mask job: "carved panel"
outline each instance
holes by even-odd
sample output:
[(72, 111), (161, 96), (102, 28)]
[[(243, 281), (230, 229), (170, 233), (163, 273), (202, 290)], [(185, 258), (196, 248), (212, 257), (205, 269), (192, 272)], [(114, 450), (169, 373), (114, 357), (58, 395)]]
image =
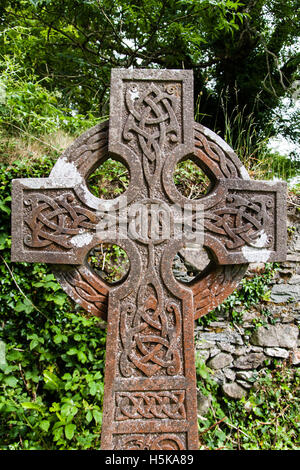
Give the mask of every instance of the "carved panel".
[[(63, 154), (64, 165), (59, 164), (59, 160), (50, 174), (57, 179), (62, 170), (72, 163), (78, 172), (85, 177), (91, 171), (90, 167), (94, 166), (107, 156), (108, 134), (108, 126), (106, 122), (86, 132)], [(247, 175), (240, 162), (232, 150), (225, 151), (220, 144), (217, 136), (201, 126), (195, 123), (195, 155), (212, 168), (216, 177), (224, 178), (226, 175), (231, 178)], [(199, 281), (192, 289), (201, 296), (204, 291), (210, 295), (204, 295), (201, 301), (201, 309), (195, 311), (195, 315), (203, 314), (214, 308), (235, 289), (247, 268), (246, 266), (238, 269), (239, 275), (237, 276), (237, 268), (233, 266), (213, 268), (204, 280)], [(89, 296), (78, 295), (77, 282), (79, 274), (77, 270), (68, 269), (66, 276), (63, 271), (59, 272), (55, 269), (55, 274), (62, 286), (73, 299), (94, 314), (106, 319), (107, 310), (102, 300), (102, 292), (99, 297), (103, 306), (99, 310)], [(85, 290), (94, 288), (96, 277), (90, 267), (86, 266), (84, 280)], [(203, 283), (208, 286), (212, 283), (216, 287), (212, 289), (203, 289)], [(199, 146), (200, 138), (203, 143), (201, 153)], [(103, 283), (101, 284), (106, 287), (106, 295), (108, 295), (108, 287)], [(224, 271), (224, 275), (220, 276), (219, 270)], [(20, 259), (20, 250), (18, 250), (18, 259)], [(20, 226), (19, 220), (15, 225)], [(141, 238), (142, 243), (146, 241)], [(102, 282), (99, 278), (98, 284)]]
[(125, 99), (127, 115), (122, 133), (123, 143), (130, 146), (137, 153), (142, 155), (142, 160), (143, 170), (147, 183), (150, 188), (155, 185), (160, 175), (163, 160), (162, 156), (162, 152), (167, 149), (171, 151), (177, 144), (182, 142), (181, 129), (181, 122), (178, 122), (181, 116), (181, 99), (182, 91), (180, 83), (172, 83), (168, 84), (162, 83), (154, 84), (153, 82), (139, 83), (127, 81), (126, 84)]
[(172, 450), (177, 451), (186, 449), (186, 438), (184, 434), (161, 433), (163, 434), (134, 434), (126, 436), (122, 436), (114, 435), (114, 449), (135, 450)]
[(174, 391), (151, 392), (149, 391), (143, 392), (116, 392), (116, 421), (122, 421), (130, 419), (165, 419), (167, 418), (175, 420), (180, 419), (186, 419), (185, 390), (178, 390)]
[(229, 190), (225, 199), (211, 210), (205, 213), (205, 228), (216, 236), (216, 234), (223, 243), (227, 250), (235, 250), (245, 245), (261, 248), (268, 248), (272, 249), (274, 246), (273, 227), (275, 204), (274, 194), (264, 194), (250, 195), (245, 191)]
[(241, 264), (258, 260), (267, 262), (284, 259), (286, 255), (286, 234), (283, 229), (277, 214), (280, 213), (285, 217), (284, 201), (286, 188), (285, 184), (277, 183), (274, 187), (274, 182), (244, 181), (230, 180), (220, 180), (220, 186), (224, 188), (223, 195), (221, 199), (212, 202), (204, 214), (205, 245), (211, 249), (220, 264)]
[(181, 325), (181, 313), (178, 307), (174, 302), (168, 301), (164, 298), (161, 284), (159, 282), (154, 271), (150, 270), (146, 274), (144, 281), (138, 288), (136, 305), (125, 303), (122, 310), (120, 326), (120, 333), (123, 350), (120, 359), (120, 371), (123, 376), (128, 377), (135, 375), (139, 372), (149, 377), (155, 375), (178, 375), (182, 369), (182, 365), (178, 347), (181, 343), (182, 328)]
[[(54, 195), (44, 190), (44, 193), (39, 192), (25, 191), (24, 196), (24, 206), (25, 212), (24, 221), (29, 230), (24, 230), (24, 244), (31, 248), (41, 248), (49, 250), (56, 250), (60, 248), (67, 250), (73, 250), (75, 245), (80, 246), (80, 237), (72, 238), (76, 235), (80, 235), (87, 230), (95, 232), (98, 219), (94, 212), (84, 207), (75, 195), (73, 191), (55, 191)], [(84, 236), (82, 242), (84, 243)]]
[(67, 179), (22, 179), (13, 181), (13, 208), (12, 228), (14, 232), (12, 243), (12, 260), (36, 262), (48, 262), (60, 264), (82, 264), (87, 249), (94, 239), (99, 219), (95, 211), (82, 202), (76, 193), (78, 181), (75, 177)]

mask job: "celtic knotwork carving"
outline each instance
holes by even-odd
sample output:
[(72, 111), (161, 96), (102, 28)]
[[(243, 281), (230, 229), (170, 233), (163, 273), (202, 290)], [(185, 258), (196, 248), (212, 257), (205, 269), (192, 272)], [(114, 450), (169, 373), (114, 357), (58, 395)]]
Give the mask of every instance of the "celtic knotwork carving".
[(70, 192), (65, 192), (62, 194), (54, 197), (46, 195), (45, 193), (28, 193), (24, 200), (24, 204), (27, 209), (24, 221), (30, 229), (30, 233), (24, 236), (24, 244), (33, 248), (44, 248), (53, 245), (59, 246), (67, 250), (74, 248), (71, 241), (72, 237), (80, 234), (86, 229), (95, 231), (97, 220), (96, 214), (80, 205), (74, 194)]
[(108, 293), (108, 289), (99, 276), (89, 270), (88, 266), (81, 266), (83, 267), (67, 269), (64, 271), (53, 270), (57, 279), (64, 287), (64, 288), (70, 296), (72, 298), (90, 313), (100, 317), (105, 318), (107, 313)]
[[(195, 294), (197, 298), (195, 316), (203, 315), (215, 307), (232, 292), (246, 271), (246, 265), (242, 265), (242, 268), (232, 265), (225, 267), (221, 267), (206, 276), (204, 281), (199, 281), (195, 287)], [(194, 137), (195, 153), (202, 161), (208, 165), (216, 177), (224, 177), (227, 169), (227, 173), (230, 178), (238, 178), (240, 163), (234, 152), (224, 152), (220, 146), (204, 135), (209, 131), (198, 124), (194, 124)], [(89, 169), (88, 165), (94, 164), (106, 155), (108, 136), (107, 137), (108, 122), (98, 125), (81, 136), (77, 143), (72, 145), (65, 153), (68, 157), (68, 161), (75, 161), (77, 170), (84, 174)], [(74, 288), (78, 274), (77, 271), (68, 271), (68, 277), (66, 278), (55, 270), (56, 276), (63, 287), (68, 293), (72, 297), (84, 308), (105, 319), (107, 313), (104, 302), (100, 310), (95, 305), (88, 296), (78, 295), (78, 291)], [(82, 282), (94, 289), (93, 273), (91, 269), (87, 268), (87, 274)], [(214, 145), (218, 147), (218, 152), (213, 152)], [(236, 278), (234, 274), (237, 269), (240, 275)], [(212, 289), (209, 287), (211, 284), (216, 287)], [(73, 272), (76, 279), (72, 280)], [(103, 219), (102, 224), (107, 220)], [(57, 170), (56, 175), (60, 174)], [(227, 273), (223, 275), (223, 271)]]
[(176, 114), (179, 103), (177, 85), (167, 85), (164, 92), (152, 83), (143, 91), (139, 91), (138, 85), (134, 84), (128, 86), (125, 96), (125, 100), (129, 114), (125, 123), (123, 131), (123, 137), (126, 142), (129, 142), (136, 136), (141, 149), (142, 150), (144, 175), (150, 187), (153, 185), (160, 173), (162, 161), (161, 160), (161, 153), (166, 143), (173, 146), (179, 142), (180, 138), (180, 129)]
[[(222, 149), (220, 145), (206, 137), (200, 130), (196, 128), (195, 137), (195, 148), (199, 155), (201, 159), (214, 174), (217, 177), (234, 178), (238, 177), (238, 166), (241, 166), (236, 156), (233, 151), (227, 153)], [(203, 127), (203, 131), (206, 129)]]
[(205, 213), (205, 220), (204, 224), (206, 229), (211, 232), (225, 238), (224, 242), (227, 249), (236, 249), (245, 245), (252, 246), (259, 248), (268, 248), (273, 240), (272, 236), (268, 233), (273, 217), (274, 202), (271, 195), (260, 195), (250, 196), (246, 194), (238, 194), (237, 192), (229, 194), (226, 198), (225, 205), (223, 201), (211, 210)]
[(136, 307), (132, 304), (126, 305), (121, 317), (120, 328), (121, 341), (124, 349), (120, 359), (120, 371), (123, 376), (128, 377), (134, 374), (134, 369), (138, 369), (142, 373), (147, 376), (153, 376), (159, 371), (160, 374), (174, 375), (180, 372), (181, 364), (178, 348), (178, 344), (181, 334), (181, 315), (177, 305), (172, 302), (167, 302), (166, 307), (164, 304), (162, 288), (156, 277), (155, 271), (150, 270), (145, 277), (145, 281), (138, 289)]
[(146, 435), (140, 434), (135, 435), (131, 435), (122, 439), (122, 449), (127, 450), (184, 450), (185, 448), (184, 440), (183, 436), (174, 434), (166, 434), (154, 435), (150, 434)]
[(243, 264), (241, 265), (237, 265), (217, 266), (212, 270), (203, 278), (196, 283), (192, 288), (194, 296), (195, 319), (201, 317), (216, 307), (229, 296), (238, 285), (247, 270), (247, 264)]
[(179, 390), (177, 391), (147, 392), (118, 392), (116, 395), (117, 404), (116, 411), (116, 420), (121, 421), (132, 419), (164, 419), (168, 418), (173, 419), (185, 419), (186, 415), (184, 402), (185, 396), (185, 390)]

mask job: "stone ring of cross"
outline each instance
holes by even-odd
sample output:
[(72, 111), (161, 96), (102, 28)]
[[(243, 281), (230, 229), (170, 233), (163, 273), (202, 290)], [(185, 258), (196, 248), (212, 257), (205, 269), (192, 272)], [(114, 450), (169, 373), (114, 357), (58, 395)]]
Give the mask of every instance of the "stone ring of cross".
[[(236, 154), (217, 134), (193, 121), (193, 71), (179, 70), (113, 69), (111, 77), (110, 120), (85, 132), (58, 159), (48, 178), (14, 180), (12, 200), (12, 261), (51, 263), (59, 283), (72, 299), (90, 313), (107, 320), (107, 337), (101, 449), (140, 450), (189, 450), (198, 449), (197, 412), (194, 337), (194, 320), (214, 309), (232, 293), (245, 273), (249, 262), (271, 262), (284, 260), (286, 255), (286, 183), (270, 181), (252, 181)], [(130, 181), (125, 193), (111, 200), (100, 199), (90, 192), (87, 181), (92, 172), (110, 157), (123, 163), (129, 171)], [(113, 284), (106, 283), (88, 263), (89, 252), (103, 242), (117, 244), (126, 251), (131, 266), (124, 280)], [(210, 263), (191, 283), (181, 283), (173, 276), (172, 265), (175, 254), (192, 241), (196, 241), (210, 253)], [(210, 186), (205, 195), (192, 201), (179, 192), (174, 182), (174, 173), (177, 163), (191, 159), (209, 178)]]

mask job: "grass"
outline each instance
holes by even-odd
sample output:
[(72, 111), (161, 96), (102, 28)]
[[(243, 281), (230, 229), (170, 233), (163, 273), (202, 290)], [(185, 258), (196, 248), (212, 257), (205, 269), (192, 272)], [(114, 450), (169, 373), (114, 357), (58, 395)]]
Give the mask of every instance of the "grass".
[(18, 135), (14, 136), (6, 134), (4, 131), (0, 131), (0, 163), (8, 164), (9, 165), (16, 161), (29, 161), (33, 162), (38, 161), (46, 155), (51, 158), (55, 159), (74, 141), (74, 137), (60, 130), (51, 134), (38, 137), (31, 135), (20, 136)]

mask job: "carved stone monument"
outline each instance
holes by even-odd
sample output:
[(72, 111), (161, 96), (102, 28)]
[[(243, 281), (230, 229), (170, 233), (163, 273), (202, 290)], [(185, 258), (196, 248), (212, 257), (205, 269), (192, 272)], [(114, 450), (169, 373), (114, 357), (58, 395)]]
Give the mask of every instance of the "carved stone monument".
[[(285, 183), (251, 181), (245, 169), (231, 148), (212, 131), (193, 121), (193, 77), (191, 71), (173, 70), (135, 70), (113, 69), (111, 81), (110, 120), (91, 129), (78, 138), (59, 158), (48, 178), (14, 180), (12, 211), (12, 261), (19, 261), (52, 263), (55, 274), (62, 287), (72, 298), (89, 312), (107, 320), (107, 338), (102, 440), (101, 449), (178, 450), (198, 448), (196, 386), (194, 347), (194, 320), (212, 310), (231, 294), (242, 278), (249, 262), (268, 262), (284, 260), (286, 242)], [(129, 169), (130, 183), (125, 193), (112, 200), (101, 200), (90, 192), (86, 181), (95, 168), (109, 157), (119, 160)], [(125, 281), (109, 285), (100, 278), (87, 262), (88, 253), (103, 241), (118, 244), (126, 251), (130, 262), (130, 268)], [(180, 283), (173, 277), (172, 264), (174, 257), (190, 240), (191, 235), (199, 239), (210, 254), (210, 264), (189, 284)], [(211, 181), (210, 189), (198, 200), (187, 199), (176, 188), (172, 177), (177, 163), (187, 158), (191, 159), (204, 171)], [(188, 230), (182, 230), (182, 219), (177, 215), (188, 207)]]

